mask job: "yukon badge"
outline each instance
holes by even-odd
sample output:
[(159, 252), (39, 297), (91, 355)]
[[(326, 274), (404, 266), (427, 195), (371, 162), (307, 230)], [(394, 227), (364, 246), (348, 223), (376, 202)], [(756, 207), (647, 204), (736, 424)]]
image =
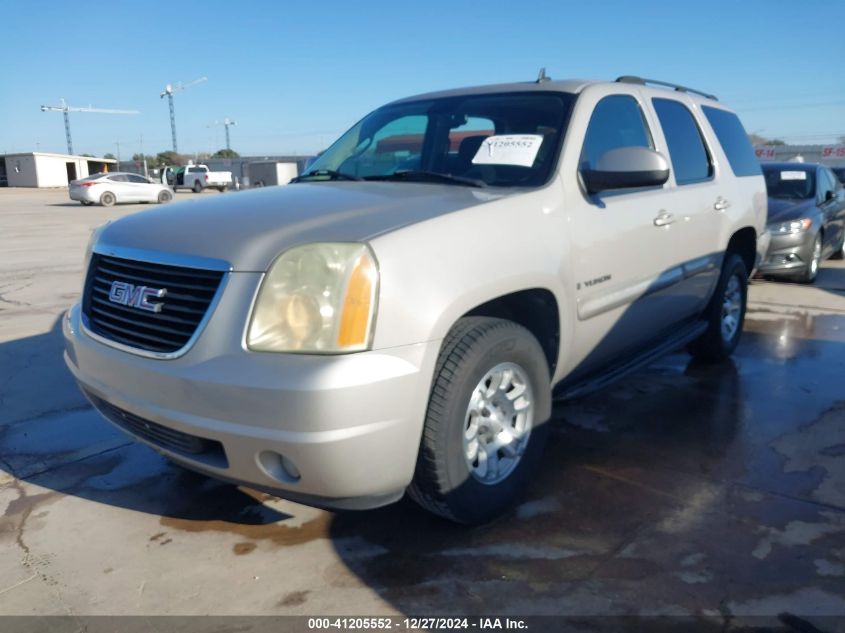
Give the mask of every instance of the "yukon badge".
[(147, 311), (157, 313), (161, 312), (164, 302), (150, 302), (148, 298), (162, 298), (168, 293), (165, 288), (158, 289), (140, 285), (138, 286), (122, 281), (113, 281), (110, 288), (109, 297), (109, 301), (114, 303)]

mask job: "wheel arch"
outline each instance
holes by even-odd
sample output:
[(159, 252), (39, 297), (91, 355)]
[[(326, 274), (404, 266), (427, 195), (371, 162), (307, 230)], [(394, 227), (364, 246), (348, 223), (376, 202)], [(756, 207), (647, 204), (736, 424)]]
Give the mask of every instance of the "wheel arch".
[(531, 288), (507, 293), (484, 302), (465, 312), (461, 317), (484, 316), (506, 319), (514, 322), (524, 327), (536, 338), (543, 350), (548, 364), (550, 376), (554, 376), (557, 366), (560, 347), (561, 325), (558, 302), (554, 294), (546, 288)]
[(735, 253), (742, 258), (747, 270), (750, 276), (756, 265), (757, 245), (757, 233), (755, 229), (747, 226), (735, 231), (730, 238), (726, 250), (727, 253)]

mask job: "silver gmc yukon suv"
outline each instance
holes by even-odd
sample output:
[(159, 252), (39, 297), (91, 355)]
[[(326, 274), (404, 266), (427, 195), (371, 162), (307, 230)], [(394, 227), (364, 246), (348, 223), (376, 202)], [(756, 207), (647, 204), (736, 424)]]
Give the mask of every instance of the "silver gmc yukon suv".
[(738, 117), (711, 96), (677, 85), (626, 76), (612, 82), (550, 81), (543, 72), (537, 81), (445, 91), (395, 101), (363, 117), (290, 185), (210, 198), (138, 213), (107, 224), (92, 235), (83, 298), (65, 317), (66, 362), (85, 394), (109, 421), (184, 467), (315, 506), (341, 509), (370, 508), (394, 502), (407, 493), (427, 509), (460, 523), (481, 523), (501, 513), (523, 490), (543, 452), (554, 397), (579, 396), (681, 346), (703, 360), (716, 361), (732, 353), (742, 332), (748, 278), (768, 246), (766, 189), (761, 171)]

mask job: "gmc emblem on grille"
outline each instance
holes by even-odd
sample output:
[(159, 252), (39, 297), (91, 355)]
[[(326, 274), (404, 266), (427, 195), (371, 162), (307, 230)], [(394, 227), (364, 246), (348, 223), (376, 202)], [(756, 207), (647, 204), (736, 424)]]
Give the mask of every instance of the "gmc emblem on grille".
[(163, 309), (164, 302), (150, 302), (149, 298), (162, 298), (167, 294), (167, 290), (163, 288), (158, 289), (140, 285), (138, 286), (122, 281), (113, 281), (110, 288), (109, 295), (109, 301), (118, 304), (151, 312), (158, 313)]

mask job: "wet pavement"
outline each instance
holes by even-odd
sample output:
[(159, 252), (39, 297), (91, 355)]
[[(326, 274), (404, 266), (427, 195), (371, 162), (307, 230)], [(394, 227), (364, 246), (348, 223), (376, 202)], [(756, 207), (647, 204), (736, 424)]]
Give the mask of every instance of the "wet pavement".
[[(63, 206), (65, 192), (0, 192), (0, 614), (545, 614), (708, 615), (734, 624), (749, 616), (791, 613), (806, 623), (822, 616), (845, 616), (845, 264), (827, 261), (815, 287), (754, 281), (743, 340), (732, 362), (716, 366), (695, 365), (685, 354), (672, 355), (603, 392), (556, 408), (544, 463), (521, 506), (491, 525), (470, 529), (443, 522), (406, 501), (371, 512), (334, 514), (312, 509), (183, 471), (106, 424), (86, 405), (63, 368), (58, 318), (80, 288), (81, 258), (88, 226), (133, 208), (102, 210)], [(840, 620), (826, 621), (821, 630), (845, 630)]]

